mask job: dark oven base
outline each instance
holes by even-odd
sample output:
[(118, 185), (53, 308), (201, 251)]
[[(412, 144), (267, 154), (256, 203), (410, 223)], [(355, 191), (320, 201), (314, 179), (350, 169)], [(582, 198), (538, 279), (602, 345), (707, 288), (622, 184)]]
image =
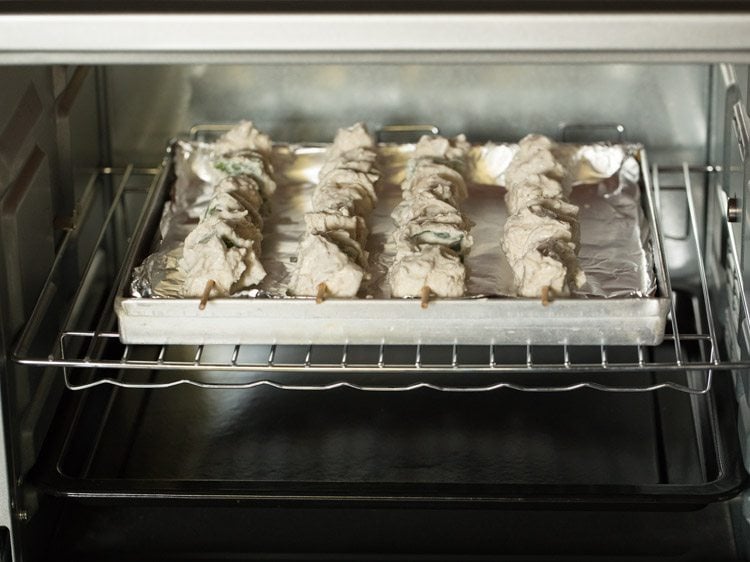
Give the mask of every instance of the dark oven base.
[(85, 393), (68, 393), (31, 480), (51, 495), (126, 501), (132, 498), (198, 498), (221, 501), (288, 502), (418, 505), (464, 504), (547, 505), (551, 503), (584, 506), (655, 504), (663, 507), (694, 507), (734, 496), (743, 480), (736, 434), (735, 402), (729, 375), (716, 377), (711, 393), (695, 397), (672, 391), (632, 394), (612, 394), (586, 390), (559, 394), (530, 394), (505, 391), (476, 394), (443, 394), (426, 390), (388, 395), (347, 390), (301, 393), (271, 389), (233, 390), (205, 390), (183, 387), (166, 390), (117, 390), (101, 386)]
[(702, 509), (690, 512), (481, 510), (372, 508), (350, 509), (330, 505), (328, 509), (197, 505), (189, 502), (140, 502), (127, 506), (78, 503), (66, 498), (56, 535), (52, 544), (37, 545), (49, 558), (80, 561), (215, 560), (482, 560), (622, 560), (721, 561), (738, 559), (727, 504), (716, 503)]

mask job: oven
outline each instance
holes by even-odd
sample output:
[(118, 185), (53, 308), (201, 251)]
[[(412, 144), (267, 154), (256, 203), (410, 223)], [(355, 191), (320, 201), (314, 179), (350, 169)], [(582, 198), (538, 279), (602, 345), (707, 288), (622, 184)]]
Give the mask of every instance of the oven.
[[(473, 2), (460, 9), (433, 5), (228, 2), (216, 4), (166, 1), (152, 4), (0, 2), (0, 323), (2, 438), (0, 510), (4, 560), (291, 559), (637, 559), (745, 559), (750, 551), (745, 475), (750, 417), (750, 330), (745, 283), (748, 232), (750, 15), (731, 2), (572, 3), (568, 6)], [(667, 304), (665, 336), (661, 344), (504, 344), (500, 335), (467, 345), (309, 343), (121, 344), (115, 307), (144, 232), (154, 232), (159, 203), (173, 180), (167, 148), (174, 137), (200, 139), (242, 119), (251, 119), (276, 140), (294, 143), (330, 142), (337, 128), (362, 120), (383, 140), (410, 143), (426, 130), (465, 135), (473, 142), (516, 142), (531, 131), (570, 143), (641, 143), (642, 189), (652, 201), (654, 239)]]

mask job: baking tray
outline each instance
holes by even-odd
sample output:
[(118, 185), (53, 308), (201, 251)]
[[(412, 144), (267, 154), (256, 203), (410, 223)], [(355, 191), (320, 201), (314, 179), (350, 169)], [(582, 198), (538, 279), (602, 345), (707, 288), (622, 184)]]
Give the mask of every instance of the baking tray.
[[(125, 262), (115, 303), (121, 339), (125, 344), (367, 344), (484, 345), (488, 344), (655, 345), (662, 342), (669, 304), (665, 287), (664, 260), (648, 177), (645, 152), (639, 145), (623, 145), (623, 152), (629, 155), (633, 200), (640, 207), (631, 227), (639, 232), (641, 264), (632, 265), (631, 256), (620, 263), (597, 264), (603, 256), (618, 256), (618, 251), (586, 250), (600, 253), (586, 257), (584, 239), (581, 260), (591, 282), (580, 292), (543, 306), (539, 300), (509, 297), (511, 275), (498, 246), (504, 218), (502, 171), (513, 155), (514, 145), (490, 144), (472, 147), (472, 175), (469, 190), (496, 203), (492, 221), (476, 219), (484, 205), (464, 209), (477, 224), (472, 231), (477, 241), (466, 263), (471, 273), (466, 298), (432, 300), (425, 310), (416, 299), (389, 299), (384, 274), (391, 258), (387, 234), (394, 228), (387, 215), (400, 198), (399, 182), (412, 145), (378, 145), (384, 177), (379, 184), (380, 203), (370, 220), (372, 278), (362, 289), (367, 298), (329, 299), (318, 305), (313, 299), (286, 297), (283, 290), (303, 227), (301, 221), (326, 145), (275, 145), (274, 158), (279, 186), (273, 212), (280, 219), (267, 224), (263, 260), (270, 275), (259, 291), (250, 291), (238, 297), (212, 299), (203, 311), (198, 308), (198, 299), (170, 298), (175, 285), (166, 274), (167, 282), (153, 282), (147, 296), (132, 296), (131, 275), (135, 267), (158, 248), (162, 235), (166, 234), (164, 204), (186, 181), (175, 182), (175, 160), (184, 161), (191, 145), (179, 141), (172, 144), (164, 161), (164, 172)], [(586, 212), (595, 221), (598, 202), (617, 195), (621, 187), (590, 171), (591, 162), (575, 162), (582, 177), (591, 181), (577, 181), (572, 199), (582, 206), (582, 240), (587, 232)], [(558, 145), (571, 167), (580, 145)], [(605, 145), (587, 146), (604, 158), (603, 168), (609, 167)], [(493, 247), (481, 244), (490, 237)]]

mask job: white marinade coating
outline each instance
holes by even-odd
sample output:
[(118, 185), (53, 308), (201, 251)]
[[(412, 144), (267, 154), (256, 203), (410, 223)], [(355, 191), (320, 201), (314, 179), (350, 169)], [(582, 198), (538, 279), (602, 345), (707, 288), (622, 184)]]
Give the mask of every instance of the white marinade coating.
[(519, 213), (508, 217), (506, 224), (506, 234), (502, 242), (503, 249), (511, 265), (520, 260), (528, 253), (534, 250), (548, 240), (555, 240), (566, 243), (574, 252), (579, 240), (579, 227), (576, 220), (565, 217), (561, 217), (549, 210), (539, 206), (532, 206), (524, 209)]
[(219, 138), (214, 144), (214, 150), (219, 154), (248, 150), (253, 150), (261, 154), (266, 158), (270, 158), (272, 150), (272, 143), (269, 136), (256, 128), (252, 122), (243, 120), (233, 127), (226, 133)]
[[(351, 151), (356, 151), (363, 148), (370, 149), (374, 149), (374, 143), (372, 138), (363, 123), (359, 122), (347, 128), (342, 128), (338, 130), (333, 142), (326, 154), (326, 160), (334, 160), (338, 158), (342, 155)], [(360, 159), (355, 156), (351, 159)]]
[(320, 182), (313, 191), (312, 204), (313, 212), (339, 213), (348, 216), (358, 215), (364, 217), (371, 213), (377, 201), (374, 185), (380, 174), (373, 167), (376, 156), (372, 139), (363, 124), (357, 123), (351, 127), (339, 129), (333, 143), (326, 153), (326, 159), (319, 174)]
[(267, 214), (267, 209), (266, 200), (261, 193), (259, 184), (253, 178), (245, 176), (237, 176), (231, 177), (225, 176), (214, 187), (213, 198), (222, 192), (230, 195), (244, 206), (246, 209), (255, 211), (259, 214)]
[(373, 170), (377, 156), (372, 147), (365, 148), (360, 147), (347, 151), (325, 161), (319, 173), (319, 177), (323, 177), (335, 169), (349, 169), (361, 172), (368, 173)]
[(552, 152), (553, 144), (546, 136), (530, 135), (520, 141), (519, 150), (505, 173), (507, 191), (506, 202), (510, 215), (505, 224), (502, 246), (513, 272), (517, 291), (520, 296), (541, 297), (546, 287), (556, 294), (567, 295), (573, 287), (577, 288), (585, 284), (585, 275), (581, 269), (577, 257), (579, 241), (578, 207), (566, 201), (571, 188), (561, 184), (565, 171)]
[(226, 296), (239, 289), (256, 284), (264, 278), (266, 273), (258, 258), (259, 247), (262, 236), (255, 226), (247, 220), (224, 220), (217, 217), (212, 217), (200, 223), (186, 238), (180, 265), (186, 276), (182, 291), (184, 297), (198, 297), (202, 295), (208, 282), (213, 280), (215, 285), (211, 292), (214, 295)]
[(309, 213), (305, 214), (304, 218), (306, 225), (306, 232), (312, 234), (321, 234), (335, 230), (341, 230), (345, 231), (355, 240), (361, 245), (365, 244), (368, 234), (368, 230), (365, 222), (363, 218), (359, 216), (348, 216), (340, 213), (328, 212), (321, 212), (317, 213)]
[(465, 292), (465, 268), (457, 254), (444, 246), (434, 245), (425, 245), (410, 253), (404, 253), (401, 258), (396, 260), (389, 273), (392, 297), (413, 297), (420, 296), (424, 287), (429, 287), (431, 292), (440, 297), (461, 297)]
[(402, 185), (402, 190), (406, 198), (423, 191), (433, 191), (437, 194), (442, 192), (435, 186), (445, 186), (449, 188), (441, 199), (448, 201), (459, 202), (464, 200), (468, 195), (465, 181), (461, 173), (446, 165), (427, 159), (423, 159), (408, 168), (406, 181)]
[(199, 224), (185, 239), (179, 266), (185, 275), (182, 290), (183, 297), (201, 297), (210, 280), (215, 282), (211, 294), (225, 296), (257, 284), (267, 275), (260, 260), (263, 222), (261, 214), (267, 211), (267, 200), (276, 188), (266, 158), (271, 152), (270, 138), (253, 127), (251, 122), (242, 122), (220, 138), (214, 146), (215, 153), (221, 155), (214, 164), (217, 174), (213, 195)]
[(564, 201), (565, 196), (559, 182), (550, 181), (549, 183), (545, 184), (539, 182), (524, 184), (518, 184), (513, 188), (509, 188), (505, 197), (506, 204), (509, 214), (516, 214), (528, 206), (545, 202)]
[(219, 156), (214, 163), (214, 167), (217, 171), (219, 179), (223, 176), (234, 177), (244, 177), (251, 178), (258, 183), (261, 194), (266, 198), (271, 198), (277, 187), (273, 179), (271, 169), (264, 157), (259, 153), (252, 150), (230, 153)]
[(556, 160), (552, 150), (555, 144), (547, 137), (542, 135), (530, 134), (521, 139), (518, 144), (519, 148), (505, 172), (505, 180), (507, 185), (525, 184), (533, 180), (533, 176), (540, 176), (559, 181), (566, 175), (563, 166)]
[(580, 286), (585, 280), (575, 255), (579, 235), (578, 222), (572, 219), (555, 215), (552, 211), (538, 206), (532, 206), (508, 218), (505, 229), (505, 236), (502, 242), (502, 247), (514, 272), (514, 280), (520, 295), (533, 297), (541, 295), (543, 287), (548, 286), (557, 294), (567, 294), (571, 285)]
[(525, 207), (542, 200), (566, 200), (570, 193), (570, 186), (563, 186), (561, 181), (565, 175), (565, 171), (561, 164), (556, 160), (551, 150), (553, 145), (549, 138), (539, 135), (528, 135), (519, 142), (519, 149), (504, 174), (507, 191), (506, 200), (509, 214), (515, 214)]
[(336, 244), (343, 253), (347, 255), (350, 259), (359, 265), (364, 269), (367, 265), (369, 255), (358, 241), (352, 238), (348, 232), (344, 230), (332, 230), (320, 235), (319, 235)]
[(262, 230), (264, 222), (260, 213), (252, 206), (246, 205), (244, 200), (240, 199), (233, 194), (221, 191), (217, 191), (208, 203), (205, 213), (204, 218), (215, 216), (226, 219), (242, 217), (247, 217), (258, 229)]
[(468, 231), (453, 224), (430, 221), (422, 222), (408, 222), (396, 231), (394, 239), (398, 248), (406, 247), (410, 244), (414, 246), (421, 246), (427, 244), (444, 246), (451, 249), (461, 256), (468, 254), (473, 244), (473, 239)]
[(577, 257), (569, 244), (555, 240), (548, 240), (527, 254), (520, 260), (516, 262), (514, 269), (514, 278), (518, 288), (518, 295), (526, 297), (540, 297), (544, 288), (548, 286), (555, 294), (564, 295), (568, 294), (571, 286), (581, 287), (585, 282), (585, 275), (578, 264)]
[(337, 168), (320, 177), (318, 189), (322, 189), (330, 186), (334, 186), (340, 189), (346, 189), (351, 186), (364, 191), (371, 200), (373, 207), (377, 202), (377, 196), (374, 189), (374, 183), (378, 178), (378, 174), (369, 174), (346, 168)]
[(225, 178), (252, 178), (257, 182), (259, 190), (265, 198), (271, 197), (276, 189), (276, 184), (273, 178), (273, 172), (270, 162), (272, 151), (272, 143), (269, 137), (254, 127), (253, 123), (249, 121), (241, 121), (211, 145), (213, 156), (211, 169), (206, 174), (196, 169), (196, 174), (214, 185), (220, 183)]
[(297, 263), (290, 286), (291, 294), (299, 296), (319, 296), (321, 284), (325, 284), (325, 295), (336, 297), (354, 297), (358, 293), (367, 265), (367, 254), (363, 249), (368, 233), (364, 218), (371, 213), (377, 201), (374, 183), (380, 175), (374, 167), (376, 157), (373, 140), (360, 122), (351, 127), (339, 130), (331, 146), (326, 153), (326, 159), (319, 173), (320, 181), (313, 192), (312, 201), (313, 212), (305, 215), (306, 231), (298, 250)]
[(460, 228), (467, 229), (471, 226), (471, 222), (453, 205), (436, 197), (432, 192), (421, 192), (412, 198), (403, 200), (392, 212), (391, 216), (396, 223), (401, 226), (411, 222), (419, 223), (429, 221), (456, 225)]
[(358, 215), (361, 216), (366, 216), (370, 214), (373, 208), (373, 203), (366, 190), (360, 186), (356, 185), (347, 186), (343, 188), (336, 185), (327, 185), (325, 186), (320, 186), (314, 190), (312, 198), (312, 204), (313, 212), (327, 212), (338, 213), (348, 216)]
[(363, 268), (352, 260), (337, 244), (324, 235), (310, 234), (304, 237), (299, 249), (297, 266), (290, 287), (291, 294), (298, 296), (314, 296), (318, 294), (320, 284), (324, 283), (326, 287), (326, 294), (336, 297), (354, 297), (358, 293), (364, 274)]
[(461, 173), (465, 168), (469, 145), (462, 135), (451, 141), (442, 137), (422, 137), (416, 146), (414, 155), (407, 165), (406, 179), (402, 185), (403, 200), (390, 215), (399, 226), (393, 237), (396, 248), (396, 256), (388, 275), (393, 297), (413, 297), (422, 296), (425, 289), (440, 297), (459, 297), (465, 293), (466, 270), (460, 256), (468, 253), (474, 241), (468, 231), (471, 224), (458, 209), (458, 202), (464, 200), (468, 194), (465, 180)]
[(435, 136), (423, 135), (416, 145), (413, 157), (415, 159), (427, 158), (440, 160), (457, 161), (464, 161), (470, 149), (470, 145), (467, 141), (465, 135), (461, 134), (452, 139), (439, 136)]

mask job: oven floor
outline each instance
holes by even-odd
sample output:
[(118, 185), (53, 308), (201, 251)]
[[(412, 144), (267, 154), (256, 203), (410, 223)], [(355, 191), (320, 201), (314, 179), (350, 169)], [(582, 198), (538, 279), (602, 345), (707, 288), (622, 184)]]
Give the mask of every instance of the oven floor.
[(165, 390), (131, 390), (89, 395), (82, 412), (101, 423), (79, 423), (61, 460), (62, 473), (73, 478), (325, 482), (568, 484), (596, 485), (693, 484), (707, 481), (710, 460), (697, 435), (689, 396), (669, 391), (641, 394), (610, 394), (592, 391), (534, 395), (510, 391), (473, 394), (444, 394), (430, 390), (401, 393), (366, 393), (346, 389), (322, 392), (293, 392), (264, 388), (248, 390), (209, 390), (182, 387)]
[(440, 560), (569, 561), (717, 561), (741, 560), (733, 533), (729, 503), (712, 504), (701, 510), (682, 512), (471, 510), (431, 509), (346, 509), (334, 505), (326, 509), (259, 509), (186, 505), (134, 505), (115, 507), (69, 503), (63, 510), (53, 542), (38, 545), (43, 559), (89, 561), (212, 560), (260, 560), (435, 561)]

